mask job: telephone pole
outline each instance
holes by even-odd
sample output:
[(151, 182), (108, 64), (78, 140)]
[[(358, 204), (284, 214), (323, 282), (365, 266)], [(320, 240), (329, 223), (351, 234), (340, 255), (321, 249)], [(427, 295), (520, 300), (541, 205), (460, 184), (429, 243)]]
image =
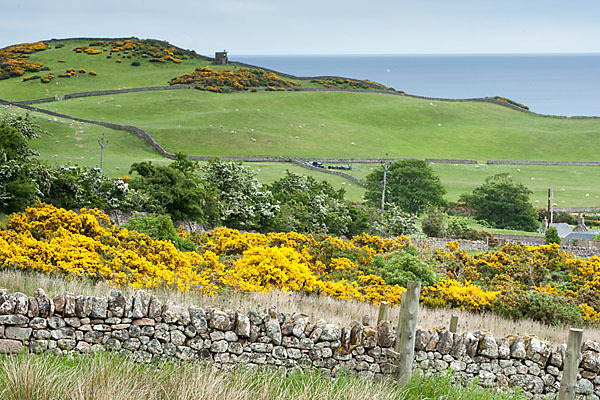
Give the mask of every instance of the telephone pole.
[(385, 197), (387, 178), (387, 169), (388, 171), (387, 161), (388, 153), (386, 153), (386, 157), (384, 161), (384, 166), (383, 185), (381, 203), (381, 209), (383, 212), (385, 205)]
[(104, 136), (105, 134), (103, 131), (102, 136), (102, 137), (98, 142), (100, 146), (101, 150), (100, 166), (101, 176), (103, 173), (103, 155), (105, 144)]

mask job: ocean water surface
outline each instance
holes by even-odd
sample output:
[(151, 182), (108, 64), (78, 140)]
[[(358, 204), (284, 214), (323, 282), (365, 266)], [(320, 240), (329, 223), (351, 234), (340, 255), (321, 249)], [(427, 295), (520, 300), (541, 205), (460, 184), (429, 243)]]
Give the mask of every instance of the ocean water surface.
[(299, 76), (313, 76), (332, 75), (358, 79), (369, 79), (414, 95), (447, 98), (467, 98), (493, 96), (503, 96), (529, 106), (531, 111), (543, 114), (570, 116), (600, 116), (600, 54), (559, 55), (345, 55), (333, 56), (311, 55), (264, 55), (240, 55), (230, 54), (230, 60), (256, 65)]

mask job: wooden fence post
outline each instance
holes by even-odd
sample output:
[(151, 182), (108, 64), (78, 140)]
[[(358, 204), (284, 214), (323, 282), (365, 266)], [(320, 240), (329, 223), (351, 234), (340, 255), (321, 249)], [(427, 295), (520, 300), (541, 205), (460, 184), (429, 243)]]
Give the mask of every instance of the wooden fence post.
[(454, 314), (451, 317), (450, 325), (449, 330), (452, 333), (456, 333), (457, 329), (458, 321), (458, 315)]
[(388, 320), (389, 308), (389, 303), (383, 300), (380, 304), (378, 317), (377, 324), (378, 326), (380, 322), (384, 320)]
[(398, 323), (396, 329), (396, 340), (394, 346), (394, 351), (400, 354), (402, 341), (401, 336), (402, 332), (402, 328), (404, 325), (404, 309), (406, 306), (406, 290), (401, 295), (401, 300), (399, 310), (399, 316)]
[(401, 312), (400, 321), (402, 325), (400, 330), (397, 334), (400, 341), (400, 354), (399, 367), (397, 375), (398, 383), (403, 386), (407, 384), (412, 374), (412, 369), (414, 354), (414, 350), (416, 331), (416, 327), (418, 315), (421, 286), (420, 282), (408, 281), (406, 292), (402, 295), (402, 303), (406, 303), (404, 307), (401, 307)]
[(567, 347), (563, 365), (563, 375), (560, 386), (559, 393), (559, 400), (571, 400), (575, 399), (579, 358), (581, 354), (581, 349), (583, 330), (579, 329), (571, 328), (569, 332)]

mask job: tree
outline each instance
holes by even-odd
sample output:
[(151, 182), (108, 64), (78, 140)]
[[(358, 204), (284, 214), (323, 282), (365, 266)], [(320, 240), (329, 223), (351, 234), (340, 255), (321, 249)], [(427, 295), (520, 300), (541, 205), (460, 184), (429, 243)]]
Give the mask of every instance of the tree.
[(136, 172), (137, 176), (133, 177), (131, 181), (131, 187), (146, 194), (149, 198), (146, 211), (169, 214), (173, 220), (188, 220), (213, 223), (217, 222), (218, 216), (217, 207), (215, 203), (217, 197), (215, 188), (211, 185), (203, 182), (193, 168), (187, 168), (187, 164), (179, 159), (167, 166), (156, 165), (151, 162), (133, 163), (129, 172)]
[(40, 198), (46, 168), (36, 159), (37, 153), (29, 147), (28, 141), (39, 136), (41, 129), (31, 121), (28, 115), (24, 117), (5, 115), (0, 118), (0, 211), (6, 213), (20, 211)]
[(415, 233), (418, 231), (417, 222), (417, 218), (414, 214), (410, 214), (402, 211), (399, 207), (393, 204), (387, 204), (384, 211), (377, 210), (373, 210), (373, 214), (370, 231), (374, 234), (381, 236), (394, 236), (407, 235)]
[(255, 178), (256, 173), (238, 162), (213, 159), (200, 168), (200, 176), (206, 183), (215, 187), (217, 191), (216, 195), (217, 205), (221, 223), (226, 226), (233, 228), (249, 230), (264, 230), (268, 227), (279, 212), (279, 208), (275, 202), (271, 193), (263, 188), (260, 182)]
[(463, 194), (460, 199), (470, 208), (474, 211), (475, 219), (487, 221), (492, 227), (504, 229), (513, 229), (529, 231), (534, 231), (538, 228), (537, 213), (529, 201), (529, 196), (532, 192), (522, 184), (513, 182), (512, 178), (506, 173), (489, 176), (482, 185), (475, 188), (471, 194)]
[[(386, 179), (386, 189), (385, 198), (386, 202), (395, 204), (403, 210), (412, 214), (420, 214), (428, 208), (437, 206), (443, 207), (447, 204), (443, 197), (446, 192), (439, 179), (426, 161), (418, 160), (402, 160), (392, 163), (389, 167)], [(378, 207), (381, 201), (382, 185), (384, 173), (382, 169), (377, 169), (366, 176), (367, 189), (365, 197), (372, 206)]]
[[(277, 219), (276, 229), (286, 231), (294, 231), (308, 233), (328, 233), (336, 235), (349, 235), (358, 233), (349, 231), (359, 229), (362, 225), (360, 220), (365, 216), (357, 210), (350, 210), (352, 206), (344, 200), (344, 189), (335, 190), (327, 181), (318, 182), (314, 177), (297, 175), (288, 171), (285, 176), (269, 185), (269, 189), (278, 203), (281, 211)], [(356, 217), (357, 225), (353, 225), (352, 214)]]
[(561, 244), (561, 239), (558, 234), (557, 229), (554, 227), (550, 227), (546, 230), (545, 235), (545, 244)]

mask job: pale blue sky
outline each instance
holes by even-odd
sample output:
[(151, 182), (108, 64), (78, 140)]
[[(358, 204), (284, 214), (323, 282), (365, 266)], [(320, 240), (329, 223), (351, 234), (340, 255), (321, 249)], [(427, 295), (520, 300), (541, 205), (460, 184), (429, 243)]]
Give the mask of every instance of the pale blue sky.
[(0, 16), (0, 48), (11, 44), (55, 38), (80, 37), (119, 37), (128, 36), (163, 39), (183, 48), (193, 49), (202, 54), (210, 54), (219, 49), (226, 49), (232, 54), (437, 54), (456, 53), (600, 53), (600, 0), (410, 0), (365, 0), (355, 1), (299, 0), (215, 0), (211, 1), (105, 0), (79, 0), (63, 2), (13, 0), (2, 4)]

